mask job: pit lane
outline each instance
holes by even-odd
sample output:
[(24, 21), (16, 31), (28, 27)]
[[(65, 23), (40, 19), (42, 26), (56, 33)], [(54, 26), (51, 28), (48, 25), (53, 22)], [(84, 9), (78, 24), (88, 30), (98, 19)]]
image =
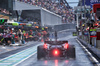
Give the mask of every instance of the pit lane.
[(93, 63), (90, 61), (88, 56), (77, 42), (76, 39), (76, 37), (73, 37), (72, 34), (73, 30), (69, 31), (65, 31), (61, 33), (59, 31), (58, 35), (59, 34), (58, 38), (59, 36), (59, 40), (68, 40), (69, 42), (69, 44), (75, 45), (76, 49), (76, 60), (71, 59), (65, 60), (60, 60), (62, 59), (58, 60), (60, 59), (51, 60), (47, 60), (41, 59), (43, 60), (37, 60), (37, 54), (34, 55), (29, 58), (23, 62), (17, 65), (18, 66), (24, 66), (22, 65), (27, 66), (93, 66)]
[[(15, 54), (14, 53), (14, 57), (13, 55), (6, 57), (6, 60), (2, 59), (4, 60), (0, 60), (1, 61), (3, 62), (0, 62), (0, 64), (3, 64), (4, 62), (4, 66), (9, 66), (7, 65), (16, 66), (93, 66), (92, 62), (89, 60), (88, 56), (83, 50), (79, 44), (77, 43), (76, 38), (77, 37), (73, 37), (72, 34), (73, 31), (65, 31), (61, 33), (59, 31), (58, 35), (59, 34), (58, 38), (60, 39), (58, 40), (68, 40), (69, 42), (69, 44), (75, 45), (76, 49), (76, 60), (71, 59), (65, 60), (61, 60), (57, 59), (53, 60), (47, 60), (41, 59), (43, 60), (37, 60), (36, 47), (37, 46), (40, 44), (42, 43), (40, 43), (30, 48), (28, 48)], [(21, 60), (18, 59), (19, 57), (20, 59)], [(10, 62), (12, 63), (9, 63)]]

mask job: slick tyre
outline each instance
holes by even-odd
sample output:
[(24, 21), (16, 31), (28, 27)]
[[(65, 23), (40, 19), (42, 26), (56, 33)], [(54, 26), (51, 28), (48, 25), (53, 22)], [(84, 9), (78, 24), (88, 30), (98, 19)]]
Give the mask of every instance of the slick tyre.
[(41, 58), (45, 58), (46, 54), (45, 50), (44, 50), (43, 46), (38, 46), (37, 49), (37, 59), (40, 60)]
[(73, 45), (69, 45), (69, 48), (67, 50), (67, 57), (68, 59), (71, 58), (75, 59), (76, 57), (75, 50), (75, 46)]

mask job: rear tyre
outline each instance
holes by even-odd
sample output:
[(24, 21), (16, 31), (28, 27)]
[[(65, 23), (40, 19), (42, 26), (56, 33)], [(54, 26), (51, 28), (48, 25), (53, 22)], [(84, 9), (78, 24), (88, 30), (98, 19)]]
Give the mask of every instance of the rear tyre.
[(75, 46), (73, 45), (69, 45), (69, 48), (67, 50), (67, 57), (68, 59), (71, 58), (75, 59), (76, 57), (75, 50)]
[(45, 50), (42, 45), (40, 46), (38, 46), (37, 49), (37, 59), (40, 60), (41, 58), (45, 58), (46, 54)]

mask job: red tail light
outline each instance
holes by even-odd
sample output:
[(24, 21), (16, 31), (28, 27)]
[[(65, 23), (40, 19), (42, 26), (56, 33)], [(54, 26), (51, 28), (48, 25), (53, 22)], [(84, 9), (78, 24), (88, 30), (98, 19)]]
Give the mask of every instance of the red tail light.
[(47, 44), (45, 42), (44, 47), (46, 50), (47, 48)]
[(57, 49), (55, 52), (56, 56), (58, 53)]
[(66, 49), (67, 49), (69, 45), (68, 44), (67, 42), (64, 47)]
[(54, 56), (58, 56), (59, 54), (59, 50), (55, 49), (53, 52)]

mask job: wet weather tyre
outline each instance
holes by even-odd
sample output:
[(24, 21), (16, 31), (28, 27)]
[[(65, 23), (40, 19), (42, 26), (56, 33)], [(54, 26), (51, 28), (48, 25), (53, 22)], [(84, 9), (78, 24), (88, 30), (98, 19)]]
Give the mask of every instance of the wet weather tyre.
[(43, 46), (38, 46), (37, 49), (37, 59), (40, 60), (41, 58), (45, 58), (46, 54), (45, 50), (44, 50)]
[(73, 45), (69, 45), (69, 48), (67, 50), (67, 57), (68, 59), (71, 58), (75, 59), (76, 57), (75, 50), (75, 46)]

